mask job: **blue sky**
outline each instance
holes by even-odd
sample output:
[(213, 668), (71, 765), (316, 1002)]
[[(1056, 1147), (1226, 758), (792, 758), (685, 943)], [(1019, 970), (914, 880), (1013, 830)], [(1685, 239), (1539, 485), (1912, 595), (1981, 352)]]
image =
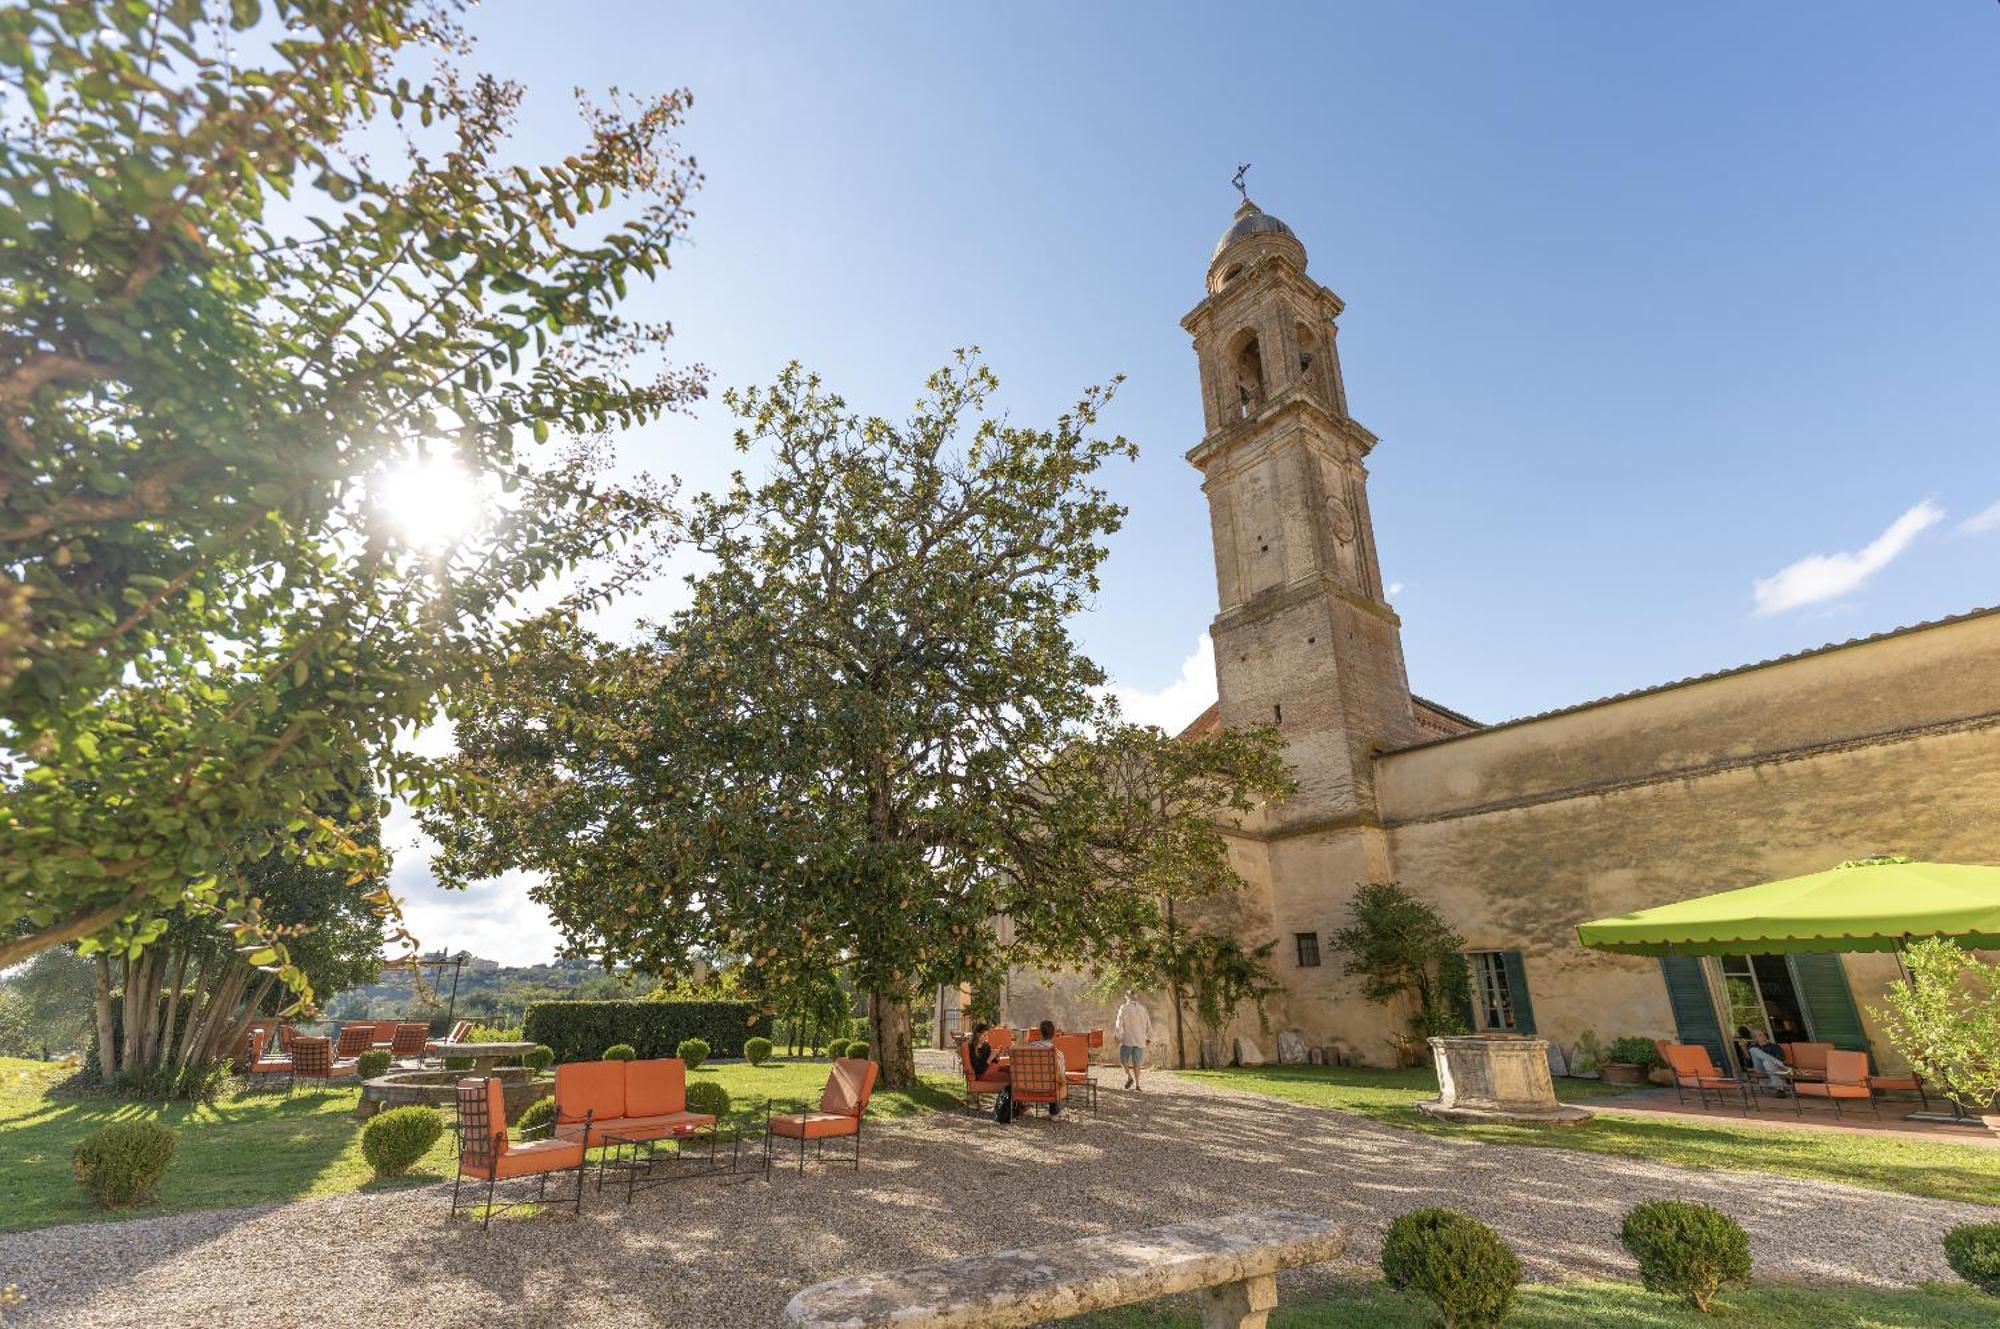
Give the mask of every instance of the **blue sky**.
[[(1108, 424), (1140, 444), (1141, 460), (1107, 477), (1131, 514), (1079, 636), (1148, 720), (1190, 719), (1213, 691), (1197, 651), (1216, 598), (1199, 477), (1181, 458), (1202, 429), (1193, 355), (1177, 320), (1200, 298), (1206, 259), (1236, 200), (1227, 177), (1247, 159), (1252, 197), (1299, 233), (1316, 276), (1347, 300), (1340, 337), (1351, 408), (1383, 441), (1372, 457), (1371, 504), (1415, 690), (1486, 720), (1500, 719), (2000, 602), (2000, 4), (1987, 3), (1614, 6), (1595, 4), (924, 6), (564, 4), (492, 0), (471, 16), (479, 64), (529, 85), (520, 138), (524, 157), (559, 154), (576, 141), (570, 88), (695, 91), (686, 141), (706, 172), (690, 243), (641, 307), (675, 322), (682, 358), (706, 364), (717, 386), (766, 381), (789, 358), (812, 365), (859, 407), (895, 415), (954, 346), (981, 345), (1017, 417), (1048, 420), (1086, 384), (1127, 375)], [(547, 955), (554, 936), (517, 879), (453, 897), (429, 888), (420, 852), (404, 853), (395, 878), (423, 940), (524, 962)], [(721, 402), (623, 439), (629, 461), (706, 487), (736, 463)], [(667, 613), (680, 588), (668, 577), (624, 615)]]

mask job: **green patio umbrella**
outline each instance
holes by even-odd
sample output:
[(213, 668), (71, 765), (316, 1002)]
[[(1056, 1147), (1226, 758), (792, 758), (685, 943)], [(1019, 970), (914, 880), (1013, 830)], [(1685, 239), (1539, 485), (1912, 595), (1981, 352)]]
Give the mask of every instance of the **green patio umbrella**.
[(2000, 948), (2000, 867), (1927, 863), (1894, 856), (1850, 861), (1818, 873), (1724, 892), (1582, 924), (1576, 930), (1583, 946), (1609, 952), (1642, 955), (1894, 951), (1910, 940), (1943, 935), (1978, 948)]

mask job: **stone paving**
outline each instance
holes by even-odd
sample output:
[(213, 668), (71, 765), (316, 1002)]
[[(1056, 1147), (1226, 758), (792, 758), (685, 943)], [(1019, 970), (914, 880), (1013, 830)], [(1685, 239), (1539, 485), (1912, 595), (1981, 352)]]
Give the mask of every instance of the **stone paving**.
[(646, 1192), (631, 1209), (610, 1194), (588, 1196), (582, 1213), (496, 1220), (491, 1232), (445, 1223), (446, 1193), (433, 1187), (0, 1236), (0, 1283), (19, 1282), (31, 1298), (8, 1329), (137, 1326), (496, 1325), (681, 1329), (767, 1329), (796, 1289), (834, 1276), (1266, 1207), (1301, 1209), (1350, 1225), (1347, 1260), (1283, 1280), (1282, 1295), (1370, 1276), (1386, 1219), (1413, 1207), (1445, 1203), (1491, 1221), (1520, 1254), (1530, 1278), (1634, 1275), (1615, 1235), (1622, 1210), (1644, 1197), (1694, 1198), (1717, 1204), (1748, 1227), (1760, 1277), (1900, 1286), (1949, 1277), (1938, 1240), (1956, 1222), (1993, 1220), (1995, 1210), (1766, 1175), (1707, 1172), (1562, 1150), (1485, 1145), (1394, 1130), (1358, 1118), (1153, 1075), (1140, 1096), (1121, 1091), (1108, 1075), (1101, 1112), (999, 1126), (987, 1117), (942, 1114), (870, 1127), (863, 1169), (691, 1181)]

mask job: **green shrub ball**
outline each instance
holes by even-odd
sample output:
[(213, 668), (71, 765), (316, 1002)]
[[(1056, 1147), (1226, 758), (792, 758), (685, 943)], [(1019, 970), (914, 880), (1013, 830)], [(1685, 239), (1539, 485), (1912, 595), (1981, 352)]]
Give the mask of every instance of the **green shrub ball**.
[(847, 1044), (845, 1054), (846, 1058), (867, 1060), (870, 1056), (871, 1050), (870, 1044), (863, 1040), (856, 1040)]
[(691, 1037), (680, 1041), (676, 1048), (676, 1056), (685, 1062), (687, 1070), (697, 1070), (710, 1054), (711, 1050), (710, 1044), (705, 1040)]
[(555, 1054), (547, 1044), (538, 1044), (521, 1057), (522, 1065), (530, 1070), (538, 1073), (547, 1069), (554, 1063)]
[(1650, 1070), (1664, 1065), (1653, 1040), (1635, 1036), (1624, 1036), (1614, 1040), (1602, 1054), (1600, 1061), (1636, 1064)]
[(554, 1121), (556, 1113), (555, 1099), (550, 1096), (539, 1099), (525, 1108), (514, 1123), (513, 1130), (525, 1136), (545, 1134)]
[(391, 1051), (380, 1049), (372, 1049), (360, 1054), (357, 1060), (357, 1070), (359, 1077), (364, 1080), (376, 1078), (388, 1072), (392, 1059)]
[(472, 1070), (475, 1060), (469, 1056), (445, 1057), (444, 1068), (448, 1071), (459, 1072)]
[(695, 1080), (688, 1083), (686, 1090), (686, 1111), (713, 1116), (720, 1120), (727, 1116), (731, 1107), (731, 1097), (722, 1084), (709, 1080)]
[(177, 1132), (150, 1120), (131, 1120), (106, 1125), (79, 1142), (73, 1153), (73, 1172), (98, 1205), (107, 1208), (124, 1207), (150, 1201), (176, 1150)]
[(637, 1055), (635, 1049), (631, 1044), (619, 1043), (606, 1048), (600, 1059), (605, 1060), (617, 1060), (628, 1061), (635, 1060)]
[(1446, 1325), (1483, 1329), (1500, 1324), (1510, 1307), (1521, 1272), (1518, 1259), (1492, 1228), (1472, 1217), (1449, 1209), (1427, 1208), (1404, 1214), (1390, 1223), (1382, 1246), (1381, 1267), (1389, 1287), (1416, 1295), (1434, 1304)]
[(1948, 1264), (1961, 1278), (1991, 1295), (2000, 1296), (2000, 1223), (1962, 1225), (1951, 1229), (1942, 1240)]
[(1650, 1291), (1676, 1296), (1697, 1310), (1706, 1311), (1721, 1287), (1747, 1283), (1752, 1269), (1747, 1232), (1731, 1218), (1711, 1206), (1684, 1201), (1647, 1201), (1633, 1207), (1622, 1220), (1620, 1241), (1639, 1263), (1643, 1285)]
[(773, 1043), (769, 1038), (754, 1037), (745, 1041), (743, 1052), (745, 1060), (753, 1067), (761, 1066), (771, 1059), (773, 1052)]
[(410, 1106), (384, 1110), (368, 1120), (362, 1131), (361, 1152), (377, 1177), (401, 1176), (422, 1159), (444, 1132), (444, 1122), (439, 1112), (429, 1107)]
[(846, 1038), (836, 1038), (828, 1043), (826, 1050), (828, 1057), (833, 1060), (839, 1060), (846, 1055), (849, 1044)]

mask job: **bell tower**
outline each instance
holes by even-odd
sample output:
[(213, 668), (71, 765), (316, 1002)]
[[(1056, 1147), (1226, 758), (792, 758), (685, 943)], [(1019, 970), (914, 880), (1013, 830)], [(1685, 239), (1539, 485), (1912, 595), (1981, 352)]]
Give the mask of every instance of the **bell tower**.
[(1308, 275), (1306, 250), (1290, 229), (1246, 196), (1208, 265), (1206, 297), (1183, 319), (1198, 358), (1207, 434), (1187, 457), (1201, 472), (1210, 510), (1219, 605), (1211, 630), (1217, 668), (1220, 722), (1227, 727), (1273, 723), (1283, 736), (1300, 791), (1263, 817), (1263, 834), (1277, 836), (1348, 827), (1379, 828), (1372, 779), (1372, 754), (1417, 738), (1400, 639), (1400, 620), (1385, 600), (1367, 498), (1365, 460), (1378, 440), (1349, 415), (1336, 340), (1342, 299)]

